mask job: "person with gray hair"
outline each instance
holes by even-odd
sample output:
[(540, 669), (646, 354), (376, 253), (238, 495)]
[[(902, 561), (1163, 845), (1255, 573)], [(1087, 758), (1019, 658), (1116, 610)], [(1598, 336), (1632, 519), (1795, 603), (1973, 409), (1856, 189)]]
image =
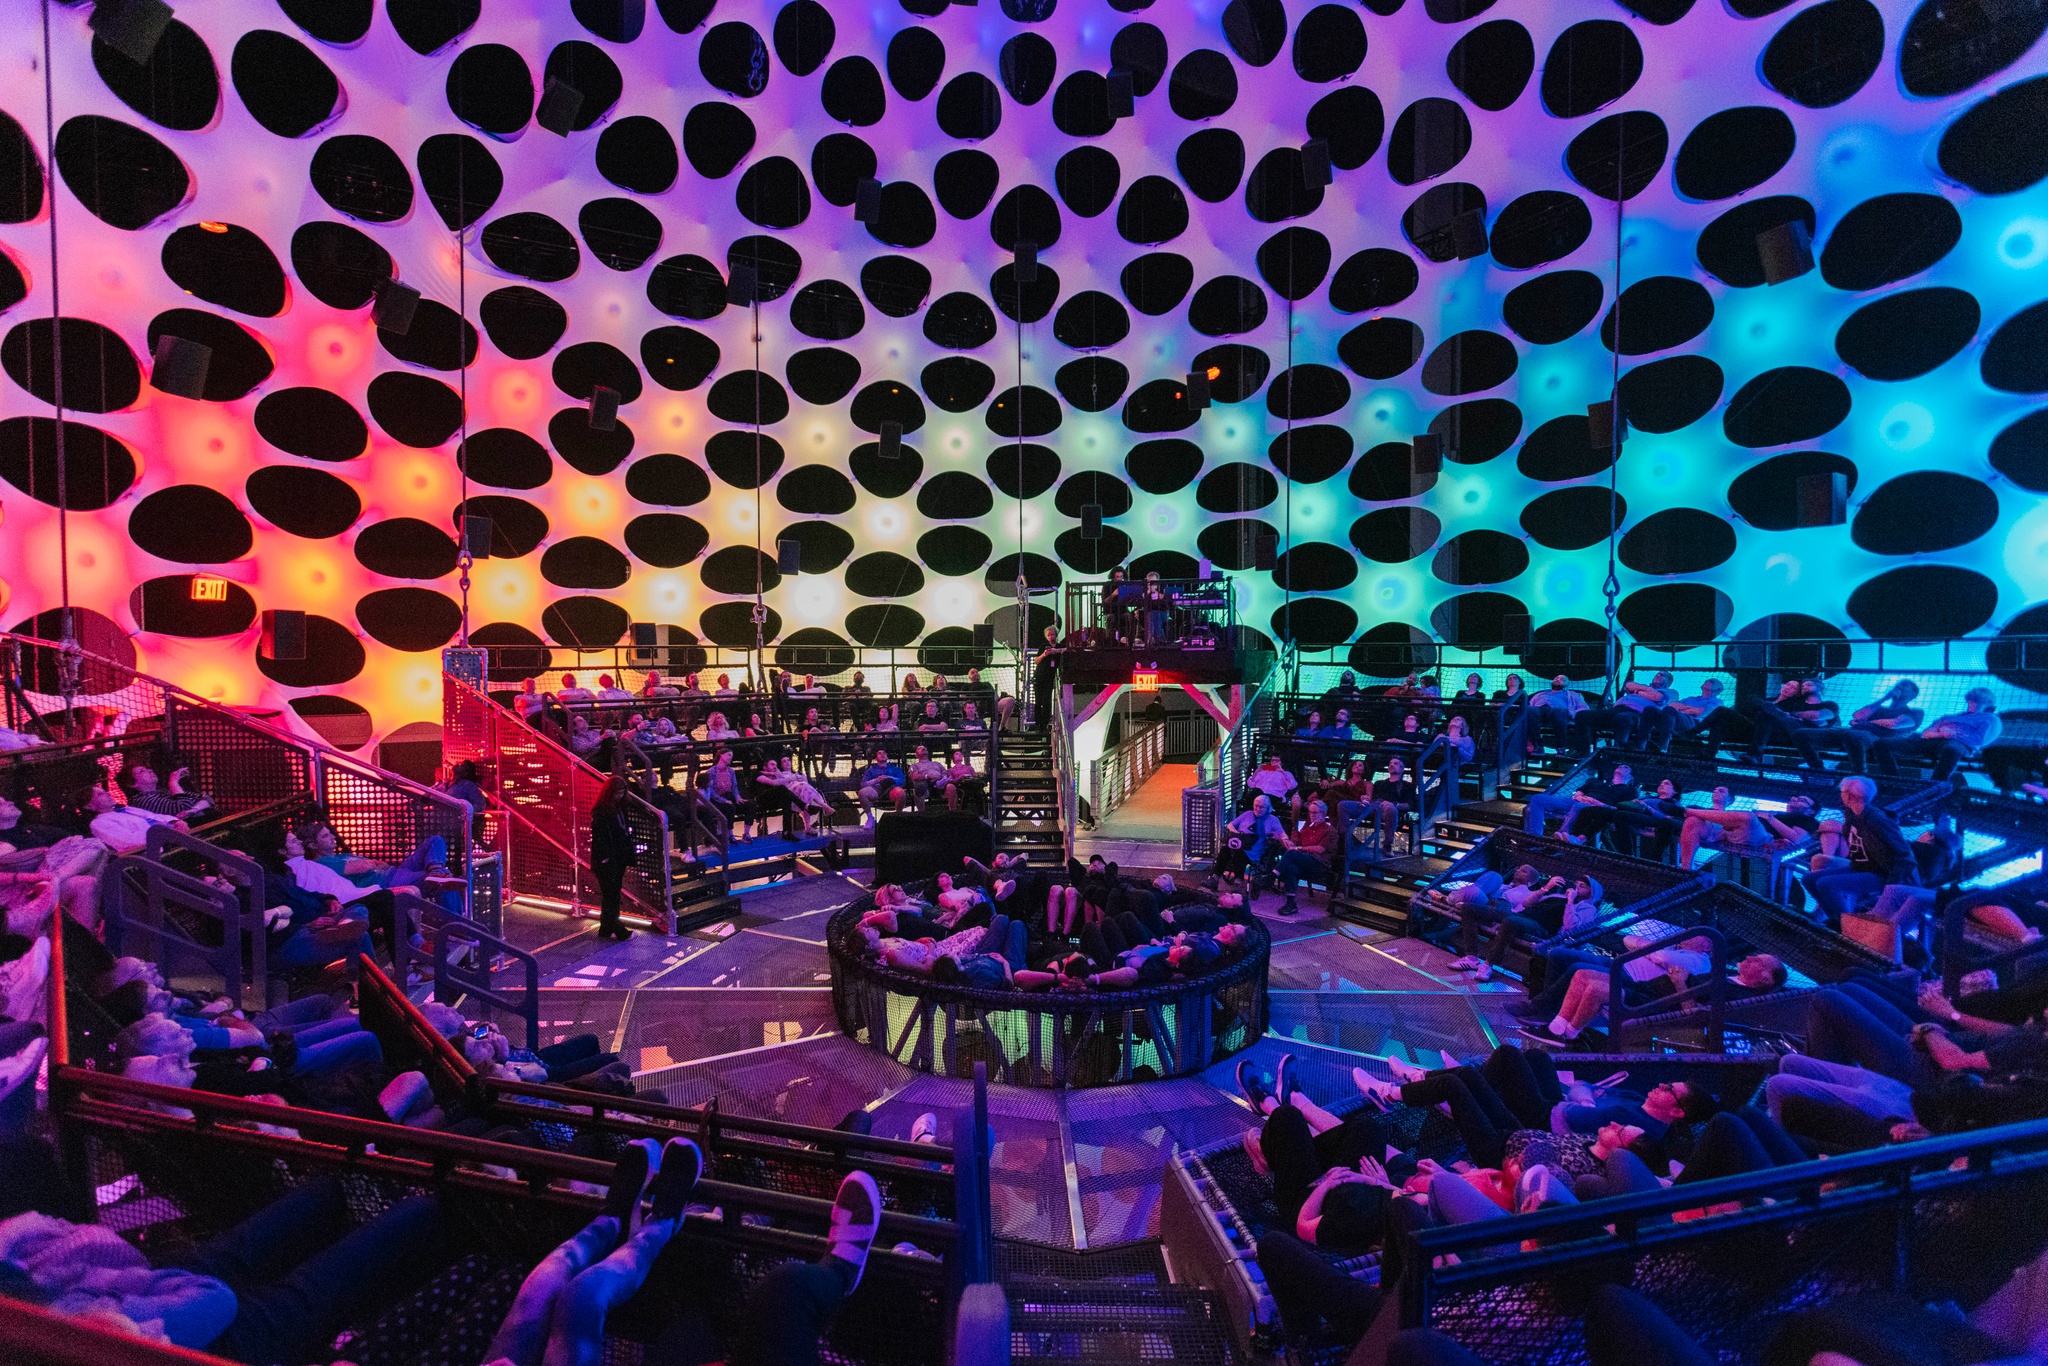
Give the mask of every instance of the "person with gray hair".
[(1864, 897), (1875, 897), (1890, 885), (1919, 885), (1920, 873), (1917, 861), (1895, 818), (1876, 803), (1877, 784), (1867, 776), (1855, 775), (1844, 778), (1838, 787), (1843, 809), (1842, 834), (1847, 853), (1847, 867), (1808, 874), (1804, 884), (1830, 925), (1838, 925), (1842, 914), (1854, 910)]
[(1965, 693), (1966, 711), (1942, 717), (1915, 736), (1890, 737), (1878, 740), (1872, 747), (1878, 771), (1889, 776), (1898, 774), (1897, 758), (1901, 755), (1931, 760), (1931, 778), (1946, 782), (1963, 760), (1973, 758), (1999, 737), (2003, 725), (1996, 713), (1996, 697), (1988, 688), (1976, 687)]

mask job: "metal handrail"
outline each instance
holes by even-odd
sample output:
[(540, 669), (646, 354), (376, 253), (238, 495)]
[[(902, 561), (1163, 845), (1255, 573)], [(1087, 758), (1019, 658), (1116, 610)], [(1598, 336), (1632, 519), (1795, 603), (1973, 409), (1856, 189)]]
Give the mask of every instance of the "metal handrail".
[(1219, 825), (1236, 816), (1235, 799), (1251, 766), (1246, 761), (1248, 753), (1256, 747), (1261, 732), (1271, 728), (1272, 698), (1279, 692), (1282, 680), (1290, 676), (1296, 665), (1296, 647), (1292, 641), (1284, 643), (1264, 678), (1246, 701), (1243, 711), (1219, 742), (1215, 755), (1214, 774), (1203, 773), (1198, 766), (1198, 782), (1214, 782), (1218, 790)]
[[(1721, 1052), (1727, 958), (1727, 939), (1716, 927), (1701, 925), (1675, 931), (1648, 944), (1612, 957), (1609, 963), (1609, 997), (1607, 1006), (1611, 1037), (1618, 1038), (1630, 1018), (1663, 1013), (1704, 1000), (1710, 1015), (1705, 1038), (1709, 1052)], [(1627, 964), (1695, 939), (1706, 939), (1710, 945), (1711, 967), (1706, 981), (1658, 999), (1652, 1008), (1630, 1008), (1625, 995), (1630, 980), (1624, 971)]]
[(1167, 728), (1164, 722), (1153, 722), (1138, 727), (1088, 764), (1088, 797), (1094, 816), (1098, 822), (1137, 791), (1159, 768), (1164, 761)]

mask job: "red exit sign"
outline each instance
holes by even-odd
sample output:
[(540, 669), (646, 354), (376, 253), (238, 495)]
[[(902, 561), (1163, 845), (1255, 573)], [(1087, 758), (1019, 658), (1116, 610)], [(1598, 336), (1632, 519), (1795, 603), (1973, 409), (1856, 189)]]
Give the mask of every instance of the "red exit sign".
[(1159, 671), (1155, 670), (1134, 670), (1131, 683), (1132, 688), (1136, 691), (1152, 692), (1157, 691), (1159, 684)]
[(226, 579), (214, 576), (196, 575), (191, 579), (190, 590), (191, 601), (225, 603), (228, 599), (228, 583)]

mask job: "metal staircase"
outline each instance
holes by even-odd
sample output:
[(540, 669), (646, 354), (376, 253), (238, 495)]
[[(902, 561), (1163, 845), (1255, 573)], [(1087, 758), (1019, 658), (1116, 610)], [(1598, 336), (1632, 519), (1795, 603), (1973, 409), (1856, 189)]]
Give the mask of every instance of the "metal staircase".
[(1030, 867), (1063, 868), (1067, 855), (1066, 836), (1062, 816), (1063, 803), (1052, 738), (1045, 731), (1002, 735), (997, 746), (991, 808), (995, 852), (1023, 855)]

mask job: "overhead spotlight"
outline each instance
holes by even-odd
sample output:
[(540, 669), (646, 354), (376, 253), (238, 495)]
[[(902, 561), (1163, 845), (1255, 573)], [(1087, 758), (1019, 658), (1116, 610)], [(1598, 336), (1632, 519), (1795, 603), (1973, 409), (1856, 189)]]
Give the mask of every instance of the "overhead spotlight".
[(394, 280), (385, 280), (376, 286), (373, 295), (372, 320), (380, 330), (400, 336), (408, 334), (422, 296), (419, 290)]
[(802, 544), (799, 540), (783, 538), (778, 540), (777, 561), (778, 572), (785, 577), (793, 577), (799, 574), (802, 554)]
[(728, 303), (743, 307), (754, 305), (758, 300), (759, 290), (758, 270), (755, 261), (750, 258), (741, 258), (732, 262), (728, 284)]
[(173, 8), (161, 0), (96, 0), (87, 22), (97, 39), (138, 65), (148, 63), (174, 14)]
[(472, 559), (491, 559), (494, 525), (491, 519), (464, 511), (461, 521), (461, 531), (463, 547)]
[(1589, 450), (1610, 450), (1626, 439), (1629, 429), (1624, 411), (1619, 413), (1617, 403), (1612, 399), (1590, 404), (1587, 411), (1589, 426)]
[(1773, 227), (1758, 234), (1756, 239), (1765, 285), (1773, 285), (1791, 280), (1811, 271), (1815, 264), (1811, 249), (1811, 233), (1803, 219), (1796, 219)]
[(1313, 189), (1330, 185), (1334, 179), (1329, 144), (1324, 139), (1312, 139), (1301, 147), (1301, 160), (1304, 186)]
[(1038, 275), (1038, 245), (1035, 241), (1021, 240), (1015, 244), (1013, 264), (1015, 280), (1018, 285), (1026, 285), (1036, 283)]
[(881, 222), (882, 212), (881, 198), (882, 186), (878, 179), (868, 177), (859, 180), (856, 187), (855, 206), (855, 220), (866, 225), (873, 226)]
[(1186, 380), (1186, 402), (1190, 411), (1200, 411), (1209, 407), (1211, 403), (1210, 377), (1206, 370), (1195, 370), (1187, 373)]
[(203, 399), (213, 349), (206, 345), (166, 333), (160, 336), (153, 351), (151, 381), (153, 387), (168, 395), (192, 399)]
[(589, 408), (589, 426), (593, 431), (608, 432), (616, 430), (617, 414), (621, 396), (618, 392), (602, 385), (593, 386)]
[(1108, 111), (1113, 120), (1134, 116), (1134, 80), (1131, 72), (1121, 68), (1112, 68), (1107, 77), (1107, 91)]
[(1439, 475), (1442, 470), (1443, 460), (1442, 441), (1440, 436), (1434, 433), (1423, 433), (1413, 437), (1411, 441), (1411, 475), (1418, 480), (1423, 477)]
[(1103, 536), (1103, 505), (1091, 503), (1082, 505), (1080, 509), (1081, 524), (1080, 535), (1083, 540), (1100, 540)]
[(887, 460), (897, 460), (901, 454), (901, 440), (903, 433), (903, 424), (896, 421), (886, 421), (881, 424), (879, 434), (879, 458)]
[(584, 101), (584, 95), (581, 90), (558, 77), (550, 76), (546, 81), (542, 97), (535, 114), (536, 124), (565, 138), (572, 132)]

